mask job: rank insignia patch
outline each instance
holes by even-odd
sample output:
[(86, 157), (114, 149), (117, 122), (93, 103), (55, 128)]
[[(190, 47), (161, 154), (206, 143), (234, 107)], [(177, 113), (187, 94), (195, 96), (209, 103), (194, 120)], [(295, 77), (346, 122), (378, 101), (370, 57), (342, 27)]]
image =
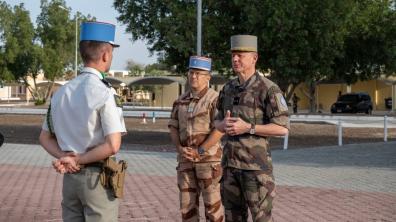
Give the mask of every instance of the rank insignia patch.
[(278, 110), (281, 112), (287, 112), (288, 110), (287, 102), (286, 101), (281, 93), (277, 93), (275, 99), (276, 97), (277, 107), (278, 105)]

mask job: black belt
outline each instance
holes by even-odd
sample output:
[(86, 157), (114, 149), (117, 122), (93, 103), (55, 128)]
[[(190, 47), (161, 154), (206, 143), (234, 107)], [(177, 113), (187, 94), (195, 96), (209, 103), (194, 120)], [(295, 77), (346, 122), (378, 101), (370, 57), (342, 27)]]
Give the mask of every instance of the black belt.
[(90, 167), (95, 167), (102, 168), (103, 166), (103, 162), (93, 162), (91, 163), (85, 164), (84, 163), (83, 168)]

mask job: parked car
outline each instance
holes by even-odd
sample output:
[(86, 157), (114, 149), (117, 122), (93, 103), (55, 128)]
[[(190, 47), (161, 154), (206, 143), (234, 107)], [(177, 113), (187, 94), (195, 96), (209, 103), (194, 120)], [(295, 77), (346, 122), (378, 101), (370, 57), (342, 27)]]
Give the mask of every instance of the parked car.
[(372, 112), (373, 107), (372, 103), (371, 98), (367, 93), (350, 93), (342, 95), (341, 95), (337, 100), (331, 107), (331, 113), (354, 113), (363, 112), (367, 114), (371, 114)]
[(3, 144), (4, 140), (4, 136), (0, 133), (0, 148)]
[(385, 99), (385, 108), (390, 109), (392, 109), (392, 99), (393, 98), (389, 97)]

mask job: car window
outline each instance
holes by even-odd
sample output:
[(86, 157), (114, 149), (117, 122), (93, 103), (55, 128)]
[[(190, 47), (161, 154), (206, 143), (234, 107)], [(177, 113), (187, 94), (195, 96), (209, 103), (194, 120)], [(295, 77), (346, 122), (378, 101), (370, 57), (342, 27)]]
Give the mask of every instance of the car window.
[(355, 95), (345, 94), (347, 95), (342, 95), (338, 100), (338, 101), (347, 102), (356, 102), (358, 101), (358, 97), (359, 96)]
[(362, 98), (364, 101), (370, 101), (370, 97), (367, 95), (363, 95)]

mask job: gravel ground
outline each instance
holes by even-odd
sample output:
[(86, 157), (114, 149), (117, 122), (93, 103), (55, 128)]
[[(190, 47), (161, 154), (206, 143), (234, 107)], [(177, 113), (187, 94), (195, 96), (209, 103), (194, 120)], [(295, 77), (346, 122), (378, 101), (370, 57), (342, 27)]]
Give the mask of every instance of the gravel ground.
[[(167, 126), (167, 119), (157, 119), (156, 123), (152, 123), (150, 118), (146, 124), (142, 124), (140, 118), (125, 118), (126, 127), (128, 131), (127, 135), (123, 137), (123, 149), (154, 151), (175, 151), (169, 136)], [(6, 143), (38, 144), (38, 138), (43, 120), (45, 116), (39, 115), (20, 115), (0, 114), (0, 132), (4, 135)], [(308, 147), (329, 146), (338, 144), (337, 131), (337, 127), (334, 125), (319, 123), (306, 123), (292, 122), (291, 127), (289, 141), (289, 149)], [(366, 143), (379, 142), (383, 141), (383, 129), (379, 128), (343, 128), (343, 144)], [(283, 146), (283, 138), (271, 138), (270, 143), (273, 149), (281, 149)], [(396, 141), (396, 129), (388, 129), (388, 141)]]

